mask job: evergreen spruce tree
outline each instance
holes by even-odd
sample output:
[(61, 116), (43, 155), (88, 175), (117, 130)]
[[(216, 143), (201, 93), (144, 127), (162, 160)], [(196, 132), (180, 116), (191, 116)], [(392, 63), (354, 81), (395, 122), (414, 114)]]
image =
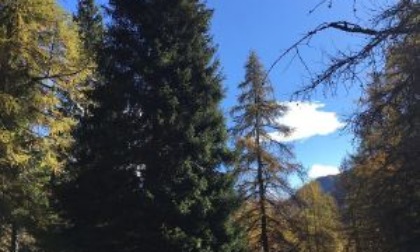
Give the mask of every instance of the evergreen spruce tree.
[(252, 51), (246, 64), (246, 72), (245, 81), (239, 84), (240, 94), (238, 100), (239, 104), (232, 109), (235, 125), (233, 129), (233, 135), (238, 138), (237, 145), (240, 157), (236, 171), (240, 176), (239, 187), (246, 200), (250, 201), (250, 208), (242, 214), (242, 219), (252, 220), (247, 227), (251, 234), (258, 233), (258, 243), (249, 245), (256, 251), (267, 251), (277, 250), (276, 240), (287, 241), (282, 236), (279, 216), (274, 210), (277, 204), (277, 199), (288, 194), (292, 191), (287, 180), (287, 176), (298, 171), (300, 166), (292, 162), (293, 154), (289, 146), (276, 140), (271, 133), (278, 133), (282, 135), (288, 135), (292, 130), (284, 125), (278, 123), (278, 118), (284, 115), (288, 108), (273, 99), (272, 87), (266, 78), (265, 72), (256, 54)]
[(79, 32), (80, 36), (83, 41), (85, 50), (87, 54), (94, 58), (98, 53), (100, 49), (103, 42), (104, 31), (103, 26), (103, 19), (98, 7), (96, 5), (94, 0), (79, 0), (78, 2), (76, 15), (74, 16), (74, 20), (78, 23), (79, 27)]
[(143, 143), (141, 149), (142, 159), (144, 164), (143, 181), (145, 216), (149, 222), (145, 223), (144, 246), (148, 251), (237, 251), (239, 248), (237, 243), (238, 239), (232, 231), (227, 229), (230, 215), (235, 205), (232, 180), (219, 170), (228, 157), (228, 151), (226, 145), (226, 130), (223, 117), (218, 106), (222, 98), (221, 80), (214, 57), (214, 52), (208, 32), (211, 13), (201, 1), (185, 1), (181, 0), (170, 2), (158, 0), (141, 4), (129, 12), (137, 15), (144, 44), (140, 51), (146, 66), (141, 76), (144, 81), (141, 94), (142, 108)]
[(84, 137), (79, 139), (82, 149), (76, 150), (74, 162), (68, 169), (70, 175), (61, 188), (61, 202), (64, 215), (70, 222), (65, 236), (72, 238), (67, 250), (74, 251), (235, 251), (241, 250), (240, 237), (229, 222), (230, 216), (236, 205), (236, 198), (233, 188), (233, 179), (222, 171), (222, 165), (231, 158), (226, 145), (226, 131), (219, 104), (222, 97), (221, 80), (208, 29), (211, 13), (201, 1), (171, 1), (156, 0), (152, 1), (110, 1), (109, 10), (111, 21), (100, 63), (100, 71), (105, 81), (96, 87), (93, 95), (96, 105), (91, 116), (81, 122)]
[(0, 0), (0, 7), (0, 191), (0, 243), (4, 241), (6, 248), (0, 246), (0, 250), (13, 252), (33, 248), (41, 243), (41, 236), (46, 233), (55, 216), (50, 204), (52, 178), (61, 171), (65, 164), (72, 141), (71, 132), (75, 124), (72, 112), (84, 101), (84, 80), (89, 73), (75, 26), (53, 0)]

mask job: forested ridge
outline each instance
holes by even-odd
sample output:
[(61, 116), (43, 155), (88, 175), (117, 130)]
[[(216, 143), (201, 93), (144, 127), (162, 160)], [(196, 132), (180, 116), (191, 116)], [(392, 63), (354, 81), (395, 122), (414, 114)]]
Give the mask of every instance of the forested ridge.
[[(111, 0), (104, 6), (98, 6), (94, 0), (78, 0), (76, 13), (68, 13), (56, 0), (0, 0), (0, 251), (17, 252), (195, 251), (334, 252), (420, 252), (420, 3), (416, 0), (399, 0), (387, 5), (365, 26), (344, 21), (324, 23), (297, 40), (266, 68), (255, 51), (251, 51), (244, 65), (245, 74), (237, 87), (237, 102), (226, 115), (221, 108), (224, 75), (210, 31), (213, 10), (202, 0), (139, 0), (133, 1)], [(294, 53), (308, 69), (300, 51), (303, 46), (310, 46), (311, 39), (327, 30), (355, 34), (366, 37), (359, 50), (333, 55), (325, 69), (312, 76), (306, 86), (297, 89), (293, 98), (307, 98), (320, 87), (333, 92), (340, 85), (360, 85), (363, 91), (358, 108), (348, 120), (347, 129), (354, 134), (356, 151), (343, 159), (340, 175), (308, 180), (304, 168), (295, 157), (292, 144), (280, 140), (272, 134), (288, 137), (295, 130), (277, 120), (289, 113), (286, 103), (275, 98), (274, 91), (290, 84), (270, 82), (270, 74), (287, 55)], [(359, 78), (361, 68), (369, 71), (369, 79)], [(322, 0), (311, 13), (321, 6), (334, 3)], [(303, 181), (297, 189), (293, 183), (298, 177)]]

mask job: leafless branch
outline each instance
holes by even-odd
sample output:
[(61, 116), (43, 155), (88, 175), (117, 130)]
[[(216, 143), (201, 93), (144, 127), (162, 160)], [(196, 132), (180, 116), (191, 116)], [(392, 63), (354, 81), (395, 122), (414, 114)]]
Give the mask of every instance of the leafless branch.
[[(416, 18), (420, 14), (420, 9), (419, 5), (410, 1), (403, 1), (392, 7), (388, 8), (377, 16), (371, 27), (367, 27), (347, 21), (340, 21), (324, 23), (307, 33), (283, 52), (279, 56), (271, 65), (267, 71), (264, 80), (266, 80), (275, 67), (287, 56), (295, 52), (293, 57), (297, 57), (306, 70), (311, 76), (310, 84), (295, 92), (294, 96), (306, 95), (322, 84), (326, 84), (329, 88), (342, 77), (347, 75), (346, 79), (353, 80), (359, 80), (357, 69), (365, 62), (369, 59), (375, 58), (374, 55), (379, 55), (377, 49), (386, 49), (386, 45), (398, 40), (410, 34), (416, 34), (420, 32), (420, 27)], [(321, 71), (318, 75), (313, 76), (307, 64), (300, 53), (300, 47), (309, 45), (314, 36), (315, 36), (327, 30), (333, 30), (349, 34), (357, 34), (363, 36), (368, 40), (359, 50), (346, 54), (339, 51), (335, 57), (331, 57), (325, 70)], [(322, 0), (312, 11), (328, 1)], [(374, 64), (374, 60), (369, 62)]]

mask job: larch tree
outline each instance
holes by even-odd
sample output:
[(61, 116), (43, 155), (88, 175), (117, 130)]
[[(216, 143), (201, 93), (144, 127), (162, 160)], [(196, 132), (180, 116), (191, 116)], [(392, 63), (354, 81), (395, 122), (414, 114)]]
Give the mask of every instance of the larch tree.
[[(286, 113), (287, 107), (273, 99), (273, 92), (272, 87), (266, 78), (266, 74), (256, 54), (252, 51), (246, 64), (246, 72), (245, 81), (239, 84), (240, 94), (238, 98), (238, 105), (232, 109), (233, 120), (235, 124), (232, 130), (233, 136), (237, 138), (237, 149), (240, 155), (236, 171), (239, 175), (238, 187), (250, 207), (246, 207), (240, 219), (248, 219), (248, 232), (257, 237), (258, 243), (249, 245), (255, 250), (267, 252), (276, 248), (275, 240), (287, 241), (282, 236), (279, 216), (274, 214), (273, 207), (277, 205), (277, 200), (293, 192), (287, 180), (289, 174), (300, 171), (300, 166), (292, 162), (293, 154), (289, 146), (276, 140), (272, 133), (280, 134), (284, 136), (290, 133), (291, 129), (284, 125), (278, 123), (278, 119)], [(250, 241), (255, 240), (250, 236)]]
[(364, 98), (362, 109), (355, 118), (356, 125), (355, 129), (361, 143), (358, 152), (351, 161), (349, 174), (346, 178), (346, 185), (348, 192), (348, 216), (351, 217), (350, 228), (354, 245), (355, 251), (416, 251), (420, 246), (416, 234), (420, 227), (420, 219), (418, 214), (420, 207), (419, 188), (420, 174), (417, 168), (419, 164), (419, 142), (420, 133), (418, 129), (420, 119), (419, 84), (419, 44), (418, 35), (411, 35), (388, 49), (388, 53), (386, 68), (383, 72), (375, 74), (373, 81)]
[[(293, 53), (310, 75), (310, 82), (304, 88), (297, 91), (296, 95), (310, 95), (316, 89), (322, 86), (334, 92), (340, 84), (356, 84), (364, 90), (362, 110), (357, 112), (350, 123), (361, 142), (359, 152), (352, 158), (346, 184), (349, 188), (347, 204), (349, 208), (348, 217), (352, 219), (349, 234), (353, 235), (354, 250), (359, 251), (416, 251), (419, 247), (415, 234), (419, 228), (418, 216), (419, 202), (418, 198), (419, 184), (418, 163), (419, 151), (419, 99), (420, 95), (419, 82), (418, 46), (420, 27), (420, 2), (416, 0), (400, 0), (391, 2), (374, 3), (369, 20), (358, 20), (354, 22), (343, 20), (323, 23), (310, 31), (280, 55), (270, 69)], [(343, 49), (330, 54), (325, 68), (318, 72), (313, 73), (309, 68), (310, 64), (301, 53), (303, 47), (310, 45), (312, 40), (327, 30), (343, 34), (360, 36), (365, 39), (351, 50)], [(355, 13), (369, 1), (357, 0), (351, 2)], [(366, 71), (373, 73), (375, 79), (370, 82), (363, 81)], [(323, 5), (332, 6), (335, 1), (320, 1), (313, 11)]]
[(64, 12), (51, 0), (1, 0), (0, 5), (0, 177), (1, 182), (0, 211), (1, 241), (5, 242), (7, 248), (0, 248), (13, 252), (19, 251), (34, 242), (33, 237), (39, 238), (36, 242), (40, 245), (42, 235), (46, 233), (55, 215), (50, 205), (52, 180), (62, 169), (65, 165), (72, 142), (71, 131), (75, 124), (73, 113), (85, 100), (83, 83), (89, 72), (76, 27)]
[(233, 187), (234, 179), (223, 171), (223, 166), (231, 157), (226, 144), (227, 133), (219, 106), (222, 98), (221, 78), (208, 29), (212, 12), (200, 1), (171, 1), (155, 0), (151, 1), (110, 1), (109, 7), (110, 21), (99, 66), (103, 82), (97, 86), (93, 94), (95, 105), (90, 115), (81, 125), (85, 137), (80, 140), (83, 148), (76, 153), (74, 162), (69, 168), (70, 178), (62, 183), (61, 192), (63, 215), (70, 221), (66, 233), (71, 239), (67, 251), (242, 251), (240, 236), (230, 221), (230, 215), (236, 207), (237, 198)]
[(295, 216), (296, 222), (301, 225), (298, 229), (301, 233), (297, 235), (298, 239), (297, 244), (298, 251), (313, 252), (337, 252), (344, 251), (344, 241), (342, 233), (342, 228), (339, 210), (333, 197), (324, 193), (317, 182), (313, 181), (299, 189), (297, 196), (300, 200), (301, 206), (298, 210), (298, 214)]
[[(340, 20), (322, 23), (307, 33), (283, 52), (273, 64), (270, 70), (288, 55), (294, 54), (310, 76), (310, 82), (303, 88), (297, 91), (297, 95), (311, 95), (312, 91), (320, 87), (326, 88), (334, 93), (342, 84), (356, 84), (364, 90), (362, 110), (356, 112), (350, 123), (361, 144), (359, 151), (351, 160), (349, 166), (353, 168), (346, 178), (346, 184), (349, 188), (347, 204), (349, 208), (348, 217), (352, 218), (350, 230), (356, 251), (415, 251), (419, 246), (414, 234), (419, 228), (418, 208), (419, 175), (414, 167), (418, 166), (419, 148), (419, 99), (420, 95), (419, 80), (418, 46), (420, 27), (420, 2), (416, 0), (402, 0), (378, 3), (369, 1), (356, 0), (351, 3), (355, 14), (359, 9), (366, 9), (365, 4), (373, 3), (369, 20), (354, 19), (357, 21)], [(301, 53), (303, 47), (310, 46), (314, 38), (326, 31), (330, 31), (345, 35), (357, 35), (363, 38), (363, 41), (350, 50), (344, 49), (329, 54), (326, 67), (320, 71), (311, 72), (309, 63)], [(321, 7), (334, 5), (335, 1), (324, 1), (320, 0), (312, 12)], [(370, 71), (375, 79), (370, 82), (364, 81), (364, 75)]]

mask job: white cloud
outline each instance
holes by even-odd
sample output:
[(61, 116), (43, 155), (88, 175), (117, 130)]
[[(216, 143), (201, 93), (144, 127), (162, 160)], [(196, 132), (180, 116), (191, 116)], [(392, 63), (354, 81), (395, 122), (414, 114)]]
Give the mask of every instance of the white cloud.
[(283, 117), (278, 119), (279, 123), (286, 125), (295, 130), (287, 137), (277, 133), (271, 133), (271, 137), (279, 141), (287, 142), (305, 139), (319, 135), (324, 136), (333, 133), (344, 126), (345, 124), (339, 120), (338, 115), (334, 112), (321, 111), (325, 106), (325, 104), (317, 102), (286, 102), (285, 105), (290, 109)]
[(334, 166), (319, 164), (315, 164), (313, 165), (312, 165), (308, 173), (308, 176), (312, 179), (313, 179), (324, 176), (331, 175), (335, 175), (340, 173), (338, 167)]

